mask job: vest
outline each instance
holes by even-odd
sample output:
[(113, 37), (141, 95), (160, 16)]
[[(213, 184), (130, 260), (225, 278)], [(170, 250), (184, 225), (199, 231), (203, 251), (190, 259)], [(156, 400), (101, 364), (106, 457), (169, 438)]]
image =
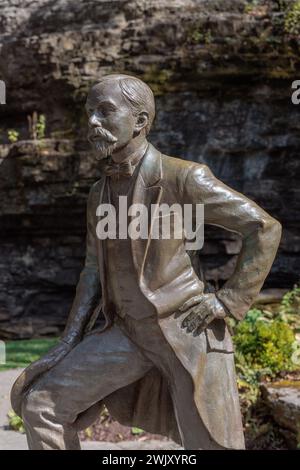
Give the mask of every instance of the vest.
[(107, 176), (103, 197), (103, 202), (108, 202), (115, 207), (117, 218), (117, 239), (104, 239), (104, 260), (106, 273), (108, 302), (109, 308), (116, 314), (122, 317), (128, 315), (136, 319), (141, 319), (156, 315), (156, 311), (154, 307), (144, 295), (140, 289), (136, 272), (133, 261), (131, 249), (131, 240), (128, 236), (124, 239), (118, 239), (119, 225), (119, 211), (118, 196), (127, 196), (127, 207), (128, 209), (132, 201), (132, 196), (134, 185), (139, 169), (141, 160), (130, 178), (122, 177), (117, 181)]

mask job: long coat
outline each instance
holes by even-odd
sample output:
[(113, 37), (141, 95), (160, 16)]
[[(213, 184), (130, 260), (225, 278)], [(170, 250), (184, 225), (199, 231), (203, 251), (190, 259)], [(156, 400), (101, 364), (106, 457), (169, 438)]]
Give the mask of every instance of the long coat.
[[(177, 356), (192, 378), (194, 385), (194, 401), (201, 417), (212, 438), (223, 447), (236, 449), (244, 447), (244, 442), (235, 372), (232, 340), (225, 321), (221, 319), (214, 320), (203, 333), (195, 338), (180, 327), (183, 317), (175, 318), (173, 314), (179, 307), (199, 301), (204, 291), (204, 284), (195, 271), (190, 257), (185, 248), (185, 238), (171, 239), (151, 238), (151, 223), (148, 239), (131, 239), (132, 254), (140, 289), (156, 309), (161, 330)], [(138, 174), (133, 193), (133, 203), (145, 204), (149, 209), (151, 204), (204, 204), (204, 223), (220, 226), (240, 234), (242, 238), (242, 246), (233, 275), (216, 294), (234, 318), (241, 320), (257, 296), (270, 269), (277, 250), (281, 235), (281, 224), (255, 203), (227, 186), (215, 177), (206, 165), (166, 156), (149, 144)], [(164, 379), (154, 367), (148, 374), (140, 380), (113, 393), (78, 417), (76, 424), (78, 429), (83, 428), (90, 424), (104, 403), (115, 418), (123, 424), (137, 426), (151, 432), (163, 434), (181, 442), (169, 392)], [(91, 329), (101, 309), (105, 319), (104, 331), (112, 325), (113, 319), (107, 299), (105, 272), (103, 261), (103, 244), (96, 234), (96, 209), (101, 201), (105, 183), (105, 175), (91, 187), (87, 207), (87, 246), (85, 266), (80, 276), (75, 297), (63, 337), (64, 341), (72, 343), (73, 339), (84, 334)], [(50, 353), (28, 367), (15, 382), (11, 395), (12, 405), (17, 414), (21, 414), (21, 406), (23, 395), (38, 376), (55, 365), (58, 359)], [(102, 293), (100, 302), (100, 284)]]

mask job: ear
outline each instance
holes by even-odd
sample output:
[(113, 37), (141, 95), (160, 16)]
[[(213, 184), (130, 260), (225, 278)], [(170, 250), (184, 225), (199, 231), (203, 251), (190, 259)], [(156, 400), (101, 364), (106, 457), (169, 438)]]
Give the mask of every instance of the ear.
[(145, 111), (143, 111), (138, 114), (136, 118), (136, 122), (134, 128), (134, 129), (136, 133), (140, 133), (147, 125), (149, 121), (149, 116), (147, 112)]

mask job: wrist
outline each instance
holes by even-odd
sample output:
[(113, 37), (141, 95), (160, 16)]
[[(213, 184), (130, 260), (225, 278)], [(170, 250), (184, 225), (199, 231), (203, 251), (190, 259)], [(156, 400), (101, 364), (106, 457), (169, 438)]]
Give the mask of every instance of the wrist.
[(81, 336), (79, 333), (73, 332), (72, 333), (64, 334), (61, 336), (60, 341), (61, 342), (72, 347), (79, 343), (80, 342)]
[(217, 293), (216, 294), (215, 293), (216, 297), (216, 298), (223, 312), (223, 318), (231, 316), (231, 313), (227, 307), (222, 300), (219, 299)]

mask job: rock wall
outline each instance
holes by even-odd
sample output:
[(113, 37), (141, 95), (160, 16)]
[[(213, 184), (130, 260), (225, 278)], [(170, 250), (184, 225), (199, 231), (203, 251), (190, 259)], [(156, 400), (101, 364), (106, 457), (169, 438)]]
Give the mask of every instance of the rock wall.
[[(300, 77), (299, 34), (294, 18), (296, 1), (262, 1), (140, 0), (90, 1), (42, 0), (2, 0), (0, 14), (0, 78), (7, 84), (7, 104), (0, 107), (0, 194), (0, 251), (0, 336), (4, 338), (56, 334), (61, 330), (73, 297), (84, 254), (85, 216), (86, 197), (89, 187), (100, 175), (86, 143), (86, 120), (83, 107), (87, 89), (101, 76), (114, 70), (134, 74), (148, 82), (156, 94), (157, 114), (150, 140), (164, 152), (175, 156), (207, 163), (220, 179), (253, 199), (283, 223), (284, 233), (279, 254), (265, 286), (289, 288), (299, 280), (299, 258), (300, 242), (298, 212), (300, 195), (299, 191), (300, 107), (291, 103), (291, 82)], [(237, 236), (209, 227), (201, 255), (205, 265), (207, 278), (218, 287), (232, 272), (240, 244)], [(33, 130), (27, 121), (34, 114), (46, 116), (46, 127), (40, 131), (40, 139), (37, 144), (31, 139)]]

